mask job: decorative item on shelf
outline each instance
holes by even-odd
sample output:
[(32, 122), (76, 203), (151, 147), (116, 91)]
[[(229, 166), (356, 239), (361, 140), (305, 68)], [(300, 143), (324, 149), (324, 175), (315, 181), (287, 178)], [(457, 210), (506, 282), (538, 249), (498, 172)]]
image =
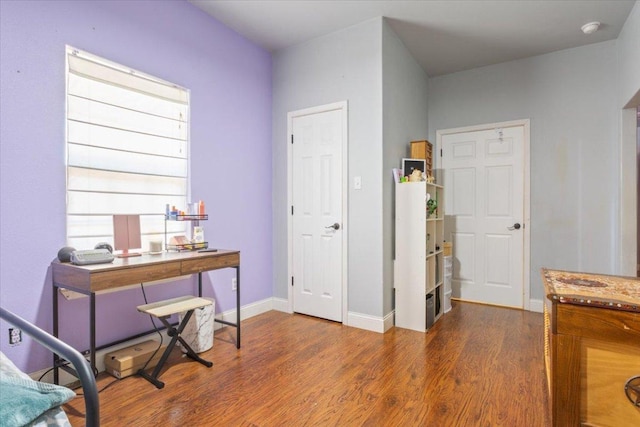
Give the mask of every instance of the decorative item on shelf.
[(204, 241), (204, 228), (201, 226), (194, 226), (193, 229), (193, 242), (196, 243), (203, 243)]
[(409, 182), (418, 182), (422, 181), (422, 171), (418, 170), (419, 169), (414, 169), (409, 177)]
[[(190, 251), (208, 249), (209, 247), (204, 237), (204, 228), (200, 224), (200, 220), (207, 220), (208, 216), (205, 212), (204, 202), (198, 201), (199, 202), (188, 203), (186, 212), (176, 209), (175, 206), (166, 205), (165, 220), (165, 251)], [(188, 237), (182, 235), (174, 236), (169, 239), (169, 232), (167, 228), (167, 221), (186, 221), (190, 222), (188, 233)]]
[(427, 175), (426, 179), (427, 183), (433, 184), (434, 182), (435, 184), (435, 177), (432, 175)]
[(412, 174), (416, 169), (420, 171), (420, 173), (425, 172), (425, 159), (420, 159), (402, 158), (402, 164), (403, 176), (407, 177), (412, 175)]
[(205, 205), (203, 201), (198, 201), (200, 202), (187, 203), (187, 210), (183, 211), (177, 208), (174, 205), (166, 204), (165, 217), (166, 220), (181, 221), (190, 221), (207, 220), (208, 216), (205, 212)]
[(208, 249), (208, 243), (204, 241), (200, 242), (196, 242), (188, 239), (184, 236), (172, 236), (167, 245), (167, 250), (188, 251), (196, 250), (201, 249)]
[(429, 216), (431, 216), (435, 214), (437, 215), (437, 200), (435, 199), (430, 198), (427, 202), (427, 209)]

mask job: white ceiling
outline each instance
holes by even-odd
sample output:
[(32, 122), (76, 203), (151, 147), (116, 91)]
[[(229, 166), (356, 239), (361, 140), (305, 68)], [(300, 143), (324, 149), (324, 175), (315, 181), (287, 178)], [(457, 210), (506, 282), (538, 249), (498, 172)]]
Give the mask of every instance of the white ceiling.
[[(454, 0), (391, 1), (339, 0), (245, 0), (241, 1), (189, 0), (195, 5), (255, 43), (272, 53), (380, 16), (387, 17), (391, 26), (430, 77), (608, 40), (616, 39), (636, 0), (503, 0), (499, 1), (479, 0), (458, 1)], [(591, 35), (584, 35), (579, 28), (590, 21), (600, 21), (602, 25), (599, 31)]]

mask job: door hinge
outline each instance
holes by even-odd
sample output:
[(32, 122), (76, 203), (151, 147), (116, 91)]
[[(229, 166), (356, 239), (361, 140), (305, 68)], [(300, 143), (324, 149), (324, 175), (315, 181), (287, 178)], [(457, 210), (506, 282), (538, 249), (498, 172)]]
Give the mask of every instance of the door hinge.
[(440, 151), (440, 155), (442, 158), (443, 154), (443, 151), (441, 147)]
[(291, 215), (294, 215), (294, 207), (292, 204), (291, 209)]
[(291, 134), (291, 144), (295, 143), (294, 142), (294, 136), (295, 135)]
[(291, 286), (294, 286), (294, 278), (292, 275), (291, 280)]

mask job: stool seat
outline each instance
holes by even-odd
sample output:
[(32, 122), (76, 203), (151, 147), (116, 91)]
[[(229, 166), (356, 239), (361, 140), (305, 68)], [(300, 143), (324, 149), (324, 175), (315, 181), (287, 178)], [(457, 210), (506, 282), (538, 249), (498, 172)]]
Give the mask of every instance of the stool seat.
[(204, 298), (191, 296), (183, 296), (180, 297), (138, 306), (137, 310), (143, 313), (151, 315), (158, 318), (165, 317), (195, 309), (204, 307), (212, 304), (212, 301)]
[[(139, 312), (150, 315), (157, 318), (164, 324), (167, 329), (167, 334), (172, 338), (151, 375), (146, 372), (142, 369), (137, 372), (142, 376), (160, 389), (164, 387), (164, 383), (158, 379), (161, 369), (168, 358), (176, 343), (179, 341), (186, 351), (187, 356), (210, 368), (214, 364), (199, 357), (181, 336), (182, 333), (193, 313), (197, 309), (212, 305), (212, 301), (204, 298), (192, 296), (183, 296), (162, 301), (141, 305), (136, 308)], [(177, 328), (170, 324), (168, 320), (170, 316), (182, 312), (186, 313)]]

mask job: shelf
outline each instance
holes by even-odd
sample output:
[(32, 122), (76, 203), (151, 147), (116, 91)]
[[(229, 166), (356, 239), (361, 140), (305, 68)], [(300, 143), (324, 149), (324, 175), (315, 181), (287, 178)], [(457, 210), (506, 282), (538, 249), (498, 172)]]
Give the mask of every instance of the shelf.
[(191, 221), (204, 220), (208, 220), (208, 214), (198, 215), (190, 215), (184, 214), (186, 215), (165, 215), (165, 220), (170, 221)]
[[(444, 289), (443, 285), (444, 265), (444, 226), (445, 222), (444, 189), (442, 185), (420, 182), (410, 185), (405, 183), (396, 185), (395, 202), (395, 251), (394, 278), (395, 300), (395, 326), (425, 332), (432, 326), (434, 321), (440, 318), (443, 312)], [(425, 193), (430, 193), (431, 200), (437, 200), (437, 211), (429, 215)], [(428, 294), (433, 295), (433, 300), (425, 298)]]
[(187, 221), (192, 222), (192, 232), (191, 236), (193, 237), (193, 230), (195, 227), (199, 227), (199, 221), (209, 219), (207, 214), (198, 215), (200, 214), (180, 214), (176, 215), (165, 215), (165, 251), (193, 251), (208, 248), (208, 242), (204, 241), (194, 242), (187, 239), (182, 239), (182, 241), (187, 240), (187, 243), (171, 244), (167, 241), (167, 222), (172, 221), (179, 221), (177, 222)]
[(202, 249), (207, 249), (208, 247), (208, 242), (199, 242), (197, 243), (191, 243), (176, 245), (167, 244), (167, 250), (184, 251), (190, 251)]
[(443, 252), (442, 250), (437, 250), (439, 251), (436, 251), (432, 253), (430, 253), (426, 255), (426, 259), (430, 258)]

